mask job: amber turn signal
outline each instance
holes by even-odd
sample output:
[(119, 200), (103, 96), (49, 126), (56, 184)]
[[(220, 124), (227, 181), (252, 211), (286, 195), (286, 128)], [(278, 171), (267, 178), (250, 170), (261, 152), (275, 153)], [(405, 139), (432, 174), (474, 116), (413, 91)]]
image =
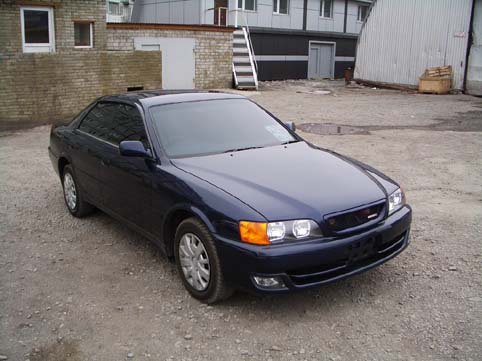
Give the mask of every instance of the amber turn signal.
[(241, 221), (239, 224), (240, 236), (242, 241), (247, 243), (259, 245), (270, 245), (271, 243), (268, 238), (267, 231), (267, 223), (253, 222), (245, 221)]

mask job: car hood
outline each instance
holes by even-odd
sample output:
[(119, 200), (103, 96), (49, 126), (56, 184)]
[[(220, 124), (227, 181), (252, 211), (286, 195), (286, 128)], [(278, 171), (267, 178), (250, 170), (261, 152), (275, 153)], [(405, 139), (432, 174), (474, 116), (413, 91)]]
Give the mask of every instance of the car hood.
[(353, 208), (386, 198), (384, 189), (366, 171), (339, 156), (312, 146), (302, 141), (295, 143), (229, 153), (171, 160), (175, 166), (208, 182), (232, 195), (248, 205), (264, 216), (268, 221), (301, 218), (321, 220), (324, 215)]

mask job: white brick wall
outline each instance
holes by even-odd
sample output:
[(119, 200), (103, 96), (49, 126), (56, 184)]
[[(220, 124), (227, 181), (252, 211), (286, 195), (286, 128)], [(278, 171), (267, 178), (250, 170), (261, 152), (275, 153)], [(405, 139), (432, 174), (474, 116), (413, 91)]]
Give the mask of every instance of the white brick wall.
[(195, 87), (199, 89), (218, 88), (230, 88), (232, 84), (232, 33), (227, 32), (178, 30), (133, 29), (107, 29), (107, 48), (111, 51), (125, 51), (134, 50), (134, 37), (157, 37), (180, 38), (195, 38)]

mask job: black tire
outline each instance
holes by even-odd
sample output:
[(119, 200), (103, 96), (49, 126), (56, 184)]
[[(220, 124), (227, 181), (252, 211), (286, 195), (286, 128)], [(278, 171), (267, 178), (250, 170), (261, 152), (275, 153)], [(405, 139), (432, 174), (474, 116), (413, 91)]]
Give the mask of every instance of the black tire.
[[(188, 218), (180, 223), (176, 231), (174, 246), (174, 253), (179, 274), (185, 287), (193, 297), (204, 303), (210, 304), (225, 300), (233, 294), (234, 290), (226, 284), (222, 271), (220, 260), (217, 251), (212, 235), (204, 224), (196, 218)], [(198, 238), (204, 247), (208, 255), (208, 259), (210, 270), (210, 279), (207, 288), (201, 291), (194, 288), (187, 280), (182, 268), (180, 258), (180, 245), (182, 237), (187, 234), (193, 234)]]
[[(64, 199), (67, 208), (72, 215), (79, 218), (86, 216), (92, 213), (95, 208), (84, 200), (82, 193), (78, 185), (75, 175), (71, 166), (70, 165), (66, 165), (63, 170), (62, 175), (62, 184)], [(71, 207), (71, 206), (67, 200), (66, 191), (66, 186), (68, 187), (66, 181), (69, 177), (72, 182), (75, 189), (76, 197), (75, 206)]]

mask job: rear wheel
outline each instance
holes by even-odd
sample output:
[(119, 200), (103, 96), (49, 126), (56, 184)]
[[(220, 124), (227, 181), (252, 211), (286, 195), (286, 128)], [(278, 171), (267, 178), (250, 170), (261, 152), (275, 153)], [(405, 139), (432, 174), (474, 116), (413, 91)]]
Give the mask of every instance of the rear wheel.
[(94, 207), (88, 203), (84, 201), (82, 194), (80, 190), (76, 181), (74, 173), (70, 165), (66, 165), (63, 170), (62, 177), (62, 181), (64, 197), (65, 203), (69, 211), (73, 216), (78, 217), (83, 217), (91, 213), (94, 209)]
[(180, 223), (177, 229), (175, 239), (175, 254), (178, 270), (185, 287), (192, 296), (201, 301), (207, 303), (213, 303), (218, 302), (229, 297), (234, 292), (226, 283), (223, 276), (220, 262), (212, 235), (204, 224), (195, 218), (189, 218)]

